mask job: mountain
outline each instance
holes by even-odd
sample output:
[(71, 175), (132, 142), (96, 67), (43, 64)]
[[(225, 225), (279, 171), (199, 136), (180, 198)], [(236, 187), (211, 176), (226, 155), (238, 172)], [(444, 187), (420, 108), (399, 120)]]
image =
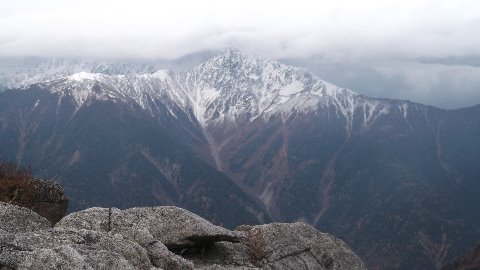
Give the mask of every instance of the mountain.
[(480, 243), (477, 243), (474, 247), (470, 249), (467, 253), (459, 257), (453, 261), (441, 268), (441, 270), (459, 270), (461, 269), (466, 270), (470, 270), (479, 269), (480, 267)]
[[(208, 164), (201, 155), (207, 144), (191, 112), (182, 110), (177, 106), (168, 104), (169, 99), (159, 95), (157, 101), (147, 100), (143, 107), (132, 98), (112, 88), (115, 84), (108, 85), (109, 76), (105, 76), (105, 83), (100, 83), (93, 79), (99, 75), (80, 73), (70, 77), (32, 86), (23, 91), (4, 91), (0, 99), (1, 117), (2, 157), (13, 159), (19, 164), (28, 164), (42, 177), (53, 179), (65, 185), (65, 191), (71, 199), (71, 210), (83, 209), (89, 206), (115, 206), (126, 208), (141, 205), (181, 205), (228, 227), (232, 227), (243, 221), (250, 223), (263, 223), (270, 220), (268, 213), (260, 207), (255, 198), (246, 194), (225, 175)], [(145, 85), (140, 85), (133, 75), (131, 83), (124, 86), (147, 87), (161, 82), (160, 72), (141, 80)], [(129, 88), (133, 97), (138, 88)], [(125, 81), (114, 76), (119, 84)]]
[(480, 213), (475, 209), (480, 203), (480, 171), (477, 164), (480, 159), (480, 106), (448, 111), (408, 101), (370, 98), (328, 83), (301, 69), (228, 50), (188, 70), (176, 73), (165, 70), (116, 74), (83, 72), (30, 85), (23, 90), (9, 90), (0, 94), (0, 156), (23, 164), (30, 164), (38, 175), (55, 179), (62, 184), (71, 200), (72, 211), (95, 205), (122, 207), (174, 204), (191, 210), (229, 228), (242, 223), (261, 223), (271, 220), (291, 222), (304, 221), (323, 231), (332, 233), (346, 241), (371, 269), (435, 269), (462, 253), (480, 238)]
[(159, 69), (167, 69), (176, 71), (180, 71), (191, 68), (219, 53), (214, 51), (201, 51), (192, 54), (188, 54), (180, 58), (171, 60), (165, 59), (141, 60), (130, 60), (126, 59), (120, 60), (106, 59), (102, 60), (96, 59), (68, 58), (44, 58), (38, 57), (14, 58), (0, 57), (0, 90), (24, 88), (32, 84), (53, 80), (72, 75), (76, 73), (82, 72), (111, 75), (142, 74), (149, 74), (153, 73)]
[(68, 58), (64, 59), (58, 58), (29, 58), (25, 59), (1, 59), (3, 64), (0, 64), (0, 89), (7, 89), (24, 88), (31, 84), (52, 80), (71, 75), (80, 72), (87, 72), (111, 75), (128, 74), (142, 74), (155, 72), (156, 68), (154, 65), (148, 63), (121, 61), (95, 60), (86, 60), (75, 58)]

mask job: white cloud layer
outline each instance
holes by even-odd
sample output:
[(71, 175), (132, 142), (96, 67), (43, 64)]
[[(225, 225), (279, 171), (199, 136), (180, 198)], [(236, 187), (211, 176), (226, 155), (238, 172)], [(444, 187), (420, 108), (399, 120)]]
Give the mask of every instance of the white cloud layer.
[(391, 1), (387, 0), (353, 1), (342, 0), (330, 1), (308, 1), (304, 0), (286, 1), (249, 0), (235, 1), (205, 0), (199, 1), (115, 0), (43, 0), (0, 0), (0, 56), (64, 56), (173, 58), (200, 50), (233, 47), (268, 57), (304, 57), (319, 55), (340, 59), (377, 56), (386, 57), (403, 57), (467, 55), (480, 54), (480, 2), (473, 0), (415, 0)]
[[(371, 96), (407, 99), (446, 108), (456, 108), (480, 103), (480, 0), (326, 0), (190, 0), (0, 0), (0, 56), (46, 56), (63, 57), (173, 59), (196, 51), (235, 48), (268, 58), (293, 59), (293, 64), (303, 64), (323, 78), (337, 84)], [(433, 59), (432, 63), (424, 63), (422, 59)]]

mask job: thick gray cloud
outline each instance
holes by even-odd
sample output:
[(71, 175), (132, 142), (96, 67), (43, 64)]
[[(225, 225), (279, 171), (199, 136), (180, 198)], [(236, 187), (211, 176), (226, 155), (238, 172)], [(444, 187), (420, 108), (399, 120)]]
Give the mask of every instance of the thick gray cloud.
[[(231, 1), (212, 0), (194, 1), (181, 0), (169, 1), (145, 0), (42, 0), (0, 0), (0, 56), (34, 56), (165, 59), (172, 59), (198, 51), (213, 50), (231, 47), (269, 58), (287, 58), (306, 63), (333, 82), (375, 96), (410, 99), (443, 107), (457, 107), (479, 101), (478, 65), (466, 65), (458, 60), (473, 59), (480, 54), (480, 4), (475, 0), (378, 0), (358, 1), (354, 0), (318, 1), (299, 0), (293, 1), (263, 1), (253, 0)], [(311, 59), (318, 60), (315, 64)]]
[(339, 62), (317, 57), (306, 59), (284, 59), (283, 62), (293, 65), (304, 67), (326, 80), (368, 96), (384, 98), (403, 99), (447, 109), (458, 108), (480, 104), (480, 68), (472, 65), (476, 62), (471, 60), (463, 59), (462, 64), (453, 64), (449, 59), (436, 59), (434, 63), (414, 60), (392, 59), (365, 60), (361, 61), (355, 60)]
[(173, 58), (200, 50), (236, 47), (270, 57), (302, 57), (321, 54), (339, 58), (378, 55), (430, 56), (435, 57), (470, 54), (480, 55), (480, 4), (475, 0), (412, 0), (394, 1), (390, 0), (348, 1), (344, 0), (330, 1), (260, 1), (252, 0), (232, 1), (210, 0), (199, 1), (113, 0), (43, 0), (0, 0), (0, 55), (79, 55), (121, 57), (150, 57)]

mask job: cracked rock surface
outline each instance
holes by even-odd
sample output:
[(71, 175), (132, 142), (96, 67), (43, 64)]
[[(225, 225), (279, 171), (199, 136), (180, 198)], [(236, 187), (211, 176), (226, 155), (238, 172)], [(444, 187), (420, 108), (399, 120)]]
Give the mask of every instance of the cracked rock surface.
[(312, 227), (303, 223), (282, 224), (278, 223), (254, 226), (241, 226), (234, 231), (217, 226), (192, 213), (178, 207), (151, 207), (122, 210), (111, 208), (93, 208), (68, 215), (51, 229), (47, 220), (29, 209), (2, 203), (0, 207), (0, 269), (149, 269), (250, 269), (365, 269), (363, 263), (348, 247), (344, 242), (328, 234), (320, 233)]
[(209, 244), (220, 241), (239, 242), (242, 234), (212, 224), (206, 220), (184, 209), (171, 206), (154, 207), (134, 208), (124, 210), (120, 210), (116, 208), (92, 208), (68, 215), (59, 222), (55, 227), (68, 228), (87, 229), (104, 232), (118, 233), (129, 239), (143, 244), (147, 244), (154, 240), (161, 242), (170, 248), (177, 249)]
[(264, 225), (250, 226), (240, 226), (235, 230), (244, 232), (245, 237), (240, 244), (224, 243), (215, 243), (204, 256), (186, 256), (202, 269), (330, 269), (366, 269), (361, 260), (350, 249), (344, 242), (329, 234), (322, 233), (304, 223), (273, 223)]

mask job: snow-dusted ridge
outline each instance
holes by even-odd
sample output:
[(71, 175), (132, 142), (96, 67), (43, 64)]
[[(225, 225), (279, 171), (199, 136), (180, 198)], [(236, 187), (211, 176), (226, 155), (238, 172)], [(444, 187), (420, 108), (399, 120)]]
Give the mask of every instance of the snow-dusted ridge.
[(25, 88), (29, 85), (42, 82), (54, 80), (74, 74), (82, 72), (111, 75), (132, 74), (147, 74), (155, 72), (156, 69), (154, 65), (137, 62), (118, 60), (101, 60), (70, 58), (63, 59), (53, 58), (49, 59), (33, 58), (34, 59), (27, 58), (22, 61), (13, 68), (6, 65), (0, 65), (0, 89), (16, 89)]
[[(84, 106), (90, 100), (126, 100), (135, 102), (147, 111), (152, 111), (151, 105), (161, 101), (168, 108), (175, 106), (185, 111), (189, 110), (193, 111), (198, 122), (204, 127), (212, 124), (249, 122), (261, 117), (267, 119), (274, 115), (287, 119), (293, 114), (316, 112), (323, 108), (334, 107), (337, 115), (346, 118), (347, 130), (351, 128), (355, 110), (362, 109), (364, 116), (364, 125), (367, 126), (379, 116), (389, 112), (393, 105), (378, 99), (367, 98), (352, 91), (335, 86), (320, 79), (305, 70), (285, 65), (275, 61), (261, 59), (232, 50), (228, 50), (186, 72), (176, 73), (166, 70), (159, 70), (151, 73), (110, 75), (83, 71), (63, 78), (40, 84), (51, 92), (72, 96), (79, 107)], [(397, 109), (403, 110), (406, 119), (408, 107), (406, 103)]]

